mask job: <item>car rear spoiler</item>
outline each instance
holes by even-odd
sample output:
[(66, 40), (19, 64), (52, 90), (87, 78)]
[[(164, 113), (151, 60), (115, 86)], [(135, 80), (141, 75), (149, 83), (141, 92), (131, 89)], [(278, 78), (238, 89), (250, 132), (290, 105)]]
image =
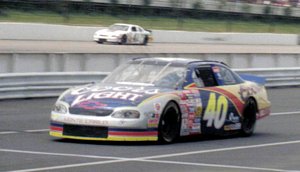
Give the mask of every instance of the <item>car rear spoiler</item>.
[(147, 31), (151, 33), (152, 33), (152, 30), (146, 29), (145, 30)]
[(255, 82), (256, 83), (261, 85), (265, 85), (266, 83), (266, 78), (264, 77), (254, 75), (248, 74), (239, 74), (241, 78), (247, 81)]

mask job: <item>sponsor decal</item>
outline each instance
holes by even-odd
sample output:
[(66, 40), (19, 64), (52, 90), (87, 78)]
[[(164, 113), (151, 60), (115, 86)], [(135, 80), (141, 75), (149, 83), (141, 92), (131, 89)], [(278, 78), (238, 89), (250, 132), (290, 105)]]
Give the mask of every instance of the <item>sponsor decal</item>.
[(202, 118), (194, 118), (194, 123), (199, 123), (200, 125), (201, 119)]
[(159, 103), (154, 103), (154, 107), (155, 113), (159, 113), (159, 112), (161, 109), (161, 104)]
[(159, 119), (149, 119), (148, 122), (148, 128), (157, 128), (158, 127)]
[(241, 85), (240, 88), (239, 92), (238, 92), (240, 96), (240, 98), (244, 101), (246, 101), (248, 98), (249, 97), (253, 95), (257, 94), (257, 92), (259, 92), (261, 88), (254, 85), (244, 86), (246, 85)]
[(195, 116), (200, 117), (202, 113), (202, 106), (197, 106), (196, 108), (196, 112)]
[(236, 123), (240, 122), (240, 120), (239, 116), (235, 116), (234, 113), (231, 112), (229, 115), (229, 121), (234, 122), (232, 123)]
[(200, 123), (198, 124), (193, 124), (190, 132), (192, 133), (190, 134), (194, 134), (201, 133), (201, 127)]
[(82, 101), (84, 102), (79, 102), (81, 103), (77, 104), (77, 108), (78, 107), (89, 110), (93, 110), (102, 108), (107, 106), (107, 104), (104, 104), (100, 102), (94, 101)]
[(69, 117), (63, 117), (56, 120), (58, 120), (58, 121), (66, 123), (74, 124), (89, 125), (96, 125), (98, 126), (105, 125), (105, 126), (109, 124), (109, 122), (104, 120), (102, 120), (96, 119), (98, 120), (90, 119), (75, 118)]
[(97, 93), (100, 92), (129, 92), (133, 93), (146, 94), (151, 95), (159, 93), (159, 89), (146, 89), (143, 87), (136, 88), (125, 86), (116, 87), (108, 86), (87, 86), (89, 87), (84, 87), (76, 88), (72, 90), (71, 91), (71, 95), (79, 95), (88, 93), (93, 92)]
[(70, 95), (72, 96), (76, 96), (73, 101), (71, 105), (72, 106), (79, 104), (86, 101), (102, 99), (118, 99), (122, 100), (135, 101), (140, 98), (144, 97), (146, 95), (153, 95), (159, 93), (159, 89), (145, 89), (144, 87), (140, 87), (136, 88), (136, 87), (121, 86), (117, 87), (107, 86), (97, 86), (89, 85), (91, 86), (76, 88), (70, 91)]
[(235, 124), (225, 125), (224, 128), (225, 131), (236, 130), (242, 129), (241, 128), (241, 123), (237, 123)]
[(86, 95), (87, 94), (79, 95), (78, 95), (72, 103), (71, 106), (73, 106), (77, 104), (81, 103), (85, 101), (93, 100), (98, 99), (116, 99), (127, 100), (134, 101), (139, 98), (143, 97), (143, 95), (133, 93), (117, 92), (102, 92), (98, 93), (93, 93)]
[(200, 118), (202, 111), (202, 103), (199, 90), (183, 90), (181, 94), (180, 92), (179, 95), (181, 99), (180, 103), (180, 107), (182, 114), (182, 124), (181, 135), (187, 135), (191, 134), (200, 133), (201, 129), (200, 124)]

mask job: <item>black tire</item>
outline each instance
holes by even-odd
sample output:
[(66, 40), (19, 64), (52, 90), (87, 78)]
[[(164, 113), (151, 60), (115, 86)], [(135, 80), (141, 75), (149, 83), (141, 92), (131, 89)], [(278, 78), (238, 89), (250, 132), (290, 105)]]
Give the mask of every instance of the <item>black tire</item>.
[(255, 100), (250, 98), (251, 99), (248, 99), (245, 105), (245, 106), (243, 114), (243, 118), (242, 122), (241, 131), (242, 136), (247, 136), (245, 137), (251, 136), (254, 132), (256, 121), (257, 106)]
[(103, 41), (98, 40), (97, 43), (99, 44), (103, 44)]
[(121, 39), (121, 42), (118, 44), (125, 45), (127, 42), (127, 35), (123, 35)]
[(143, 39), (143, 44), (141, 45), (147, 45), (148, 44), (148, 40), (149, 40), (148, 36), (145, 36), (144, 41)]
[(160, 119), (158, 130), (159, 142), (164, 143), (171, 143), (175, 141), (178, 138), (180, 130), (181, 120), (181, 116), (179, 110), (177, 106), (174, 102), (169, 102), (171, 103), (168, 103), (163, 112)]

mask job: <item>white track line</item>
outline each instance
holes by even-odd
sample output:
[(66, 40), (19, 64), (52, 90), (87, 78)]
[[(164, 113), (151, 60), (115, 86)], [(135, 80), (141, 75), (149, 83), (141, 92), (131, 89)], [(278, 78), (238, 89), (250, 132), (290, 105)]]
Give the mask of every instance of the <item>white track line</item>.
[[(73, 164), (58, 166), (45, 167), (41, 168), (28, 169), (18, 170), (14, 172), (29, 172), (36, 171), (49, 170), (69, 168), (85, 166), (105, 164), (112, 163), (121, 162), (134, 161), (138, 161), (145, 162), (145, 161), (161, 163), (178, 164), (183, 163), (186, 165), (192, 165), (212, 167), (234, 168), (236, 169), (241, 168), (239, 169), (244, 169), (261, 170), (268, 171), (267, 168), (248, 167), (236, 166), (227, 165), (209, 164), (195, 163), (168, 161), (153, 160), (151, 159), (158, 158), (165, 158), (170, 157), (190, 155), (197, 154), (202, 154), (215, 152), (219, 152), (237, 150), (255, 148), (268, 147), (273, 146), (277, 146), (291, 144), (295, 144), (300, 143), (300, 139), (295, 141), (281, 142), (254, 145), (225, 148), (205, 150), (199, 151), (195, 151), (179, 153), (167, 154), (154, 156), (150, 156), (135, 158), (128, 158), (116, 157), (102, 156), (86, 155), (70, 154), (54, 153), (44, 152), (28, 151), (16, 150), (4, 149), (0, 149), (0, 152), (8, 152), (23, 153), (32, 154), (47, 155), (62, 156), (77, 157), (94, 158), (111, 159), (113, 160), (94, 162), (89, 163)], [(276, 169), (269, 169), (269, 171), (286, 171), (288, 170)]]
[(227, 165), (215, 164), (197, 163), (186, 162), (170, 161), (152, 160), (139, 160), (139, 162), (146, 162), (161, 163), (168, 164), (185, 165), (195, 166), (210, 167), (226, 168), (235, 169), (253, 170), (264, 171), (282, 172), (286, 171), (291, 172), (300, 172), (298, 171), (294, 171), (281, 169), (265, 168), (253, 167), (241, 166)]
[(74, 157), (88, 158), (101, 159), (107, 159), (124, 160), (128, 160), (128, 158), (115, 157), (109, 156), (103, 156), (89, 155), (73, 154), (57, 153), (46, 152), (32, 151), (15, 150), (9, 149), (0, 149), (0, 152), (4, 152), (19, 153), (28, 154), (45, 155), (59, 156)]
[(32, 133), (39, 132), (47, 132), (50, 130), (48, 129), (37, 129), (33, 130), (24, 130), (24, 132)]
[(14, 131), (3, 131), (5, 132), (0, 132), (0, 135), (11, 134), (15, 134), (20, 132)]
[(27, 169), (20, 170), (8, 171), (9, 172), (27, 172), (44, 171), (53, 170), (62, 169), (78, 167), (88, 166), (97, 165), (113, 163), (120, 162), (124, 162), (129, 160), (109, 160), (107, 161), (101, 161), (86, 163), (81, 163), (65, 165), (58, 166), (46, 167), (39, 168)]
[(35, 130), (31, 130), (17, 131), (6, 131), (0, 132), (0, 135), (11, 134), (26, 133), (34, 133), (43, 132), (47, 132), (50, 130), (48, 129), (33, 129)]
[(247, 149), (254, 148), (268, 147), (273, 146), (277, 146), (291, 144), (295, 144), (300, 143), (300, 140), (298, 140), (294, 141), (280, 142), (275, 143), (257, 144), (258, 145), (241, 146), (225, 148), (215, 149), (206, 150), (194, 151), (178, 153), (166, 154), (153, 156), (141, 157), (137, 159), (152, 159), (163, 158), (179, 156), (183, 156), (196, 154), (200, 154), (216, 152), (230, 151), (235, 150)]
[(283, 112), (275, 113), (271, 113), (271, 116), (275, 116), (284, 115), (289, 115), (300, 114), (300, 111), (297, 111), (293, 112)]

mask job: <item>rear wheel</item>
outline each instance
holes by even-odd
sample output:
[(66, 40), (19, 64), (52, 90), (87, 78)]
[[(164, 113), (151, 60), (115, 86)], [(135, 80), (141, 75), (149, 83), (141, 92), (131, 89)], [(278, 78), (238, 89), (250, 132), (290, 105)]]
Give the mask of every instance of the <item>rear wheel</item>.
[(170, 143), (174, 141), (179, 136), (181, 119), (179, 110), (177, 106), (174, 102), (169, 102), (171, 103), (168, 103), (163, 112), (161, 116), (159, 125), (158, 129), (159, 135), (159, 141), (163, 143)]
[(246, 102), (243, 114), (243, 118), (242, 125), (241, 134), (244, 136), (251, 136), (254, 132), (256, 121), (257, 106), (255, 101), (254, 99), (250, 99)]

